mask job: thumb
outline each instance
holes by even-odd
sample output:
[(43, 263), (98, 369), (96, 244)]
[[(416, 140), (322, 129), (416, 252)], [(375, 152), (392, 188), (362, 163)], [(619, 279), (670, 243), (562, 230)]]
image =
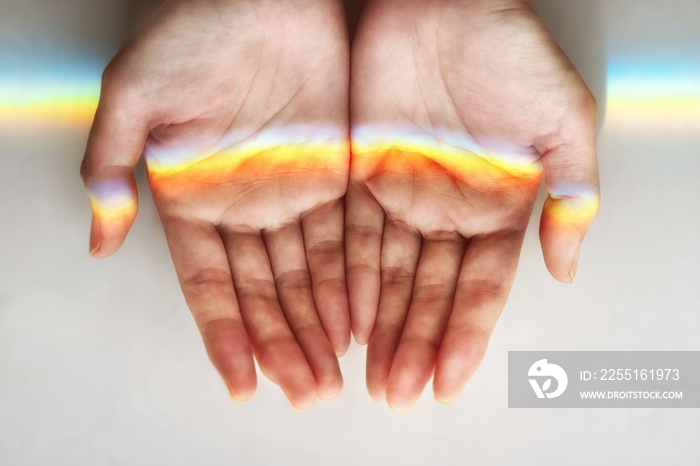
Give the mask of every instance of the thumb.
[[(549, 195), (544, 205), (540, 223), (540, 239), (546, 266), (553, 277), (562, 282), (569, 283), (573, 281), (576, 271), (581, 243), (598, 209), (600, 196), (596, 147), (595, 123), (596, 115), (595, 102), (591, 96), (592, 105), (586, 105), (572, 120), (562, 123), (557, 134), (544, 143), (542, 161), (547, 189)], [(557, 141), (550, 145), (549, 141)]]
[(136, 216), (138, 200), (133, 170), (142, 152), (148, 133), (147, 125), (139, 123), (139, 119), (125, 111), (112, 101), (110, 92), (103, 92), (89, 136), (85, 155), (81, 165), (81, 174), (90, 199), (92, 210), (92, 222), (90, 238), (90, 254), (95, 257), (106, 257), (114, 253), (122, 244)]

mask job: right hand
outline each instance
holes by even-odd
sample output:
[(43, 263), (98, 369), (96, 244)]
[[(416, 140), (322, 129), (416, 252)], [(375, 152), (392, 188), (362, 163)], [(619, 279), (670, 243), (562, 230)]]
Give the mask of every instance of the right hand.
[(347, 350), (350, 334), (344, 275), (342, 197), (346, 191), (349, 150), (347, 141), (348, 47), (342, 6), (336, 0), (166, 0), (151, 21), (119, 53), (105, 71), (101, 97), (81, 171), (93, 206), (91, 255), (106, 258), (120, 247), (136, 214), (136, 188), (132, 171), (142, 152), (146, 153), (151, 189), (160, 214), (178, 277), (211, 359), (235, 399), (247, 400), (257, 388), (253, 353), (265, 375), (282, 388), (296, 408), (308, 408), (316, 398), (333, 399), (343, 386), (337, 358)]

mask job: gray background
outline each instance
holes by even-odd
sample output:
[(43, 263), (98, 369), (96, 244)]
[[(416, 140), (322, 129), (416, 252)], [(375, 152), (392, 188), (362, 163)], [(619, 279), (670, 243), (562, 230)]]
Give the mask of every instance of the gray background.
[[(659, 464), (700, 465), (700, 411), (688, 409), (507, 409), (507, 351), (512, 350), (698, 350), (700, 329), (700, 200), (699, 115), (689, 119), (665, 115), (613, 115), (608, 111), (600, 133), (599, 148), (603, 195), (601, 209), (583, 248), (575, 285), (560, 285), (547, 275), (538, 244), (536, 225), (541, 197), (526, 239), (516, 283), (482, 366), (460, 398), (449, 407), (433, 402), (429, 387), (412, 413), (399, 416), (368, 398), (364, 385), (364, 349), (354, 344), (341, 362), (346, 383), (341, 397), (302, 413), (294, 411), (277, 388), (261, 377), (257, 395), (245, 405), (232, 402), (210, 364), (180, 292), (156, 213), (139, 167), (141, 206), (138, 218), (122, 250), (106, 261), (88, 258), (89, 205), (77, 174), (87, 132), (85, 127), (46, 123), (0, 127), (0, 465), (126, 465), (321, 464), (560, 465), (563, 457), (568, 465)], [(651, 80), (656, 61), (672, 63), (691, 77), (698, 58), (700, 4), (696, 0), (638, 1), (551, 0), (537, 4), (545, 20), (595, 92), (604, 114), (610, 62), (618, 59), (640, 68), (637, 80)], [(137, 8), (121, 0), (0, 0), (0, 62), (12, 63), (17, 56), (42, 63), (70, 55), (89, 57), (101, 68), (130, 31)]]

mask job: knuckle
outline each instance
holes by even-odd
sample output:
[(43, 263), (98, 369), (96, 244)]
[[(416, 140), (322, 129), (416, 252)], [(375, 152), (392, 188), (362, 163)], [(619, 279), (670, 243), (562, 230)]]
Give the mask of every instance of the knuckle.
[(322, 262), (331, 259), (331, 256), (341, 255), (344, 251), (343, 242), (335, 240), (326, 240), (309, 247), (306, 251), (309, 262)]
[(309, 273), (307, 270), (291, 270), (278, 275), (275, 280), (277, 288), (281, 291), (293, 292), (308, 289), (311, 285), (311, 281)]
[(310, 321), (301, 323), (293, 329), (293, 331), (299, 342), (306, 339), (318, 341), (322, 342), (326, 339), (325, 334), (321, 327), (319, 322)]
[(232, 278), (230, 272), (214, 268), (209, 268), (200, 270), (182, 279), (182, 285), (183, 289), (198, 288), (208, 286), (219, 286), (221, 285), (232, 286)]
[(491, 280), (475, 279), (465, 280), (458, 284), (458, 290), (463, 289), (470, 297), (470, 301), (474, 303), (479, 303), (479, 305), (491, 303), (495, 302), (500, 303), (506, 300), (509, 293), (508, 289), (502, 285)]
[(401, 339), (401, 344), (411, 347), (418, 348), (427, 349), (436, 354), (439, 348), (439, 344), (438, 337), (435, 335), (421, 334), (423, 335), (417, 335), (405, 337)]
[(108, 64), (103, 72), (101, 82), (101, 102), (108, 102), (110, 106), (116, 109), (120, 108), (124, 109), (138, 105), (142, 100), (142, 94), (138, 79), (139, 74), (135, 73), (129, 72), (129, 67), (124, 65), (118, 56)]
[(598, 111), (598, 104), (596, 99), (589, 89), (584, 87), (583, 89), (572, 98), (572, 106), (575, 113), (577, 115), (583, 120), (588, 121), (596, 119)]
[(452, 302), (454, 298), (454, 288), (448, 285), (439, 283), (437, 284), (425, 284), (414, 287), (412, 301), (416, 303)]
[(376, 228), (367, 225), (353, 224), (347, 224), (345, 228), (346, 235), (350, 236), (351, 235), (355, 236), (359, 239), (368, 239), (381, 240), (383, 236), (382, 232)]
[(275, 285), (272, 281), (264, 279), (249, 279), (245, 285), (239, 285), (234, 288), (239, 299), (243, 300), (250, 299), (261, 299), (269, 303), (274, 303), (278, 302), (276, 289)]
[(595, 117), (598, 112), (598, 104), (596, 99), (591, 92), (587, 90), (581, 98), (580, 107), (582, 112), (586, 115), (590, 117)]
[(327, 277), (320, 279), (313, 284), (313, 289), (317, 292), (320, 290), (327, 290), (331, 291), (336, 290), (344, 290), (346, 286), (345, 280), (340, 277)]
[(402, 286), (413, 285), (415, 277), (415, 272), (400, 266), (395, 267), (385, 267), (381, 269), (381, 282), (385, 285), (397, 285)]

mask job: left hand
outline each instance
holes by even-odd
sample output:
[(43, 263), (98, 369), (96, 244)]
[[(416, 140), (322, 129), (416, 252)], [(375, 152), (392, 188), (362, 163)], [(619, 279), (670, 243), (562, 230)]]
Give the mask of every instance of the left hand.
[(427, 1), (368, 0), (352, 48), (351, 103), (351, 134), (353, 150), (346, 216), (346, 264), (353, 332), (359, 343), (368, 342), (367, 383), (371, 395), (401, 412), (411, 408), (434, 373), (434, 396), (442, 402), (454, 399), (478, 366), (511, 287), (524, 234), (544, 167), (549, 196), (542, 215), (540, 235), (546, 264), (553, 277), (564, 282), (573, 281), (581, 241), (598, 207), (598, 180), (595, 140), (596, 102), (572, 65), (550, 36), (528, 0), (444, 0)]

